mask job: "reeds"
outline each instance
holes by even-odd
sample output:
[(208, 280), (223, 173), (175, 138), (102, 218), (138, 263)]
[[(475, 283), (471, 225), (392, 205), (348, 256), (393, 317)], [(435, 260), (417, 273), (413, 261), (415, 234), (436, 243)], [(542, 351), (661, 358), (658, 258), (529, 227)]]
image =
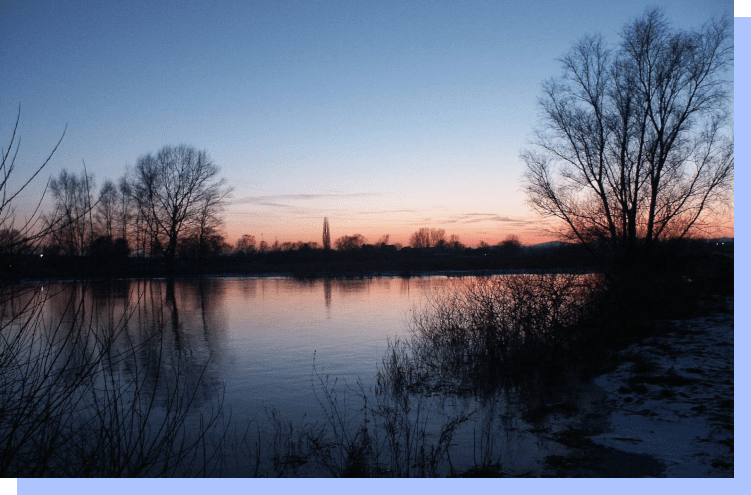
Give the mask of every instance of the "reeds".
[(412, 334), (410, 339), (390, 342), (387, 354), (378, 373), (377, 383), (380, 390), (390, 390), (398, 393), (404, 390), (440, 390), (458, 394), (473, 394), (481, 390), (496, 390), (507, 379), (534, 372), (570, 351), (580, 335), (578, 326), (590, 313), (599, 290), (599, 277), (594, 275), (550, 274), (533, 274), (463, 280), (431, 295), (422, 306), (414, 309), (408, 323)]

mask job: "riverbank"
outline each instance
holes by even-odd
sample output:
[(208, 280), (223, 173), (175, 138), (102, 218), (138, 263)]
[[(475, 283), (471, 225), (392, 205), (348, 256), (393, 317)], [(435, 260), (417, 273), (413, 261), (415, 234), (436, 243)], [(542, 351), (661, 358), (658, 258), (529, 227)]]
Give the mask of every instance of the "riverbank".
[(616, 369), (595, 378), (579, 406), (578, 413), (544, 435), (546, 440), (565, 448), (565, 453), (546, 456), (540, 475), (566, 477), (734, 477), (734, 341), (733, 296), (714, 300), (711, 315), (693, 318), (652, 323), (659, 328), (657, 334), (618, 352)]

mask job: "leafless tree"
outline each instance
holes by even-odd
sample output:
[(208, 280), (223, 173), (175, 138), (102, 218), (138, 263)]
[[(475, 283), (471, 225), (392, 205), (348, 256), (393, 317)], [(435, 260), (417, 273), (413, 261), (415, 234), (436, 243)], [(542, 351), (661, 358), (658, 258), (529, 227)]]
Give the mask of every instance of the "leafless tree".
[(388, 234), (384, 234), (386, 235), (381, 236), (375, 244), (376, 247), (382, 248), (390, 244), (389, 243), (390, 235)]
[(115, 227), (117, 219), (117, 208), (119, 204), (119, 199), (118, 189), (112, 181), (108, 179), (104, 183), (99, 192), (99, 197), (94, 211), (94, 215), (96, 236), (101, 236), (111, 238), (115, 237)]
[[(65, 136), (65, 129), (52, 151), (41, 165), (31, 169), (28, 177), (19, 178), (14, 175), (18, 153), (20, 148), (20, 140), (17, 135), (21, 111), (19, 104), (18, 112), (12, 134), (6, 148), (0, 149), (0, 156), (2, 160), (0, 167), (0, 230), (5, 232), (0, 242), (0, 251), (13, 252), (22, 247), (25, 249), (44, 238), (47, 231), (39, 226), (43, 221), (43, 217), (40, 213), (40, 206), (47, 190), (39, 197), (35, 208), (21, 219), (17, 218), (14, 202), (42, 171), (50, 161)], [(17, 183), (17, 187), (12, 187), (13, 183)]]
[(428, 248), (442, 246), (446, 245), (445, 234), (445, 229), (425, 228), (421, 228), (410, 236), (410, 245), (415, 248)]
[(365, 237), (359, 234), (355, 234), (351, 236), (343, 236), (337, 239), (335, 243), (336, 249), (340, 251), (352, 251), (356, 250), (360, 248), (364, 245), (366, 241)]
[(506, 248), (517, 248), (521, 247), (521, 242), (518, 236), (511, 234), (498, 244), (498, 246)]
[(94, 185), (94, 179), (92, 175), (84, 172), (80, 174), (70, 173), (64, 169), (57, 178), (53, 178), (49, 184), (55, 202), (54, 211), (47, 215), (47, 223), (46, 228), (49, 236), (48, 245), (61, 254), (72, 256), (81, 256), (85, 255), (95, 236), (92, 218), (93, 203), (91, 199)]
[(158, 250), (165, 259), (167, 272), (172, 273), (178, 242), (188, 226), (211, 216), (213, 210), (222, 204), (228, 192), (224, 185), (224, 180), (218, 177), (220, 170), (218, 166), (212, 162), (205, 151), (198, 151), (191, 147), (183, 145), (176, 147), (165, 146), (156, 156), (149, 154), (140, 158), (135, 166), (134, 195), (148, 231), (154, 248)]
[(562, 59), (563, 75), (545, 82), (540, 102), (543, 126), (536, 131), (535, 149), (521, 152), (526, 165), (525, 184), (529, 202), (541, 215), (557, 220), (556, 232), (566, 239), (584, 243), (603, 241), (617, 251), (627, 250), (639, 243), (648, 245), (665, 238), (683, 238), (707, 225), (703, 219), (732, 193), (734, 166), (732, 124), (728, 117), (729, 88), (726, 79), (733, 63), (732, 20), (725, 17), (708, 23), (696, 31), (673, 30), (660, 10), (650, 10), (623, 28), (620, 45), (609, 49), (601, 36), (586, 36)]
[(224, 203), (231, 190), (223, 187), (208, 188), (201, 200), (195, 218), (189, 219), (186, 231), (197, 251), (198, 258), (202, 259), (211, 254), (217, 254), (225, 249), (225, 242), (222, 232), (223, 222), (221, 215), (224, 209)]
[(254, 236), (246, 234), (241, 236), (236, 243), (235, 252), (238, 253), (246, 254), (255, 252), (256, 248), (256, 241)]
[(451, 249), (458, 250), (464, 248), (464, 246), (461, 242), (457, 234), (452, 234), (447, 242), (447, 246), (451, 248)]

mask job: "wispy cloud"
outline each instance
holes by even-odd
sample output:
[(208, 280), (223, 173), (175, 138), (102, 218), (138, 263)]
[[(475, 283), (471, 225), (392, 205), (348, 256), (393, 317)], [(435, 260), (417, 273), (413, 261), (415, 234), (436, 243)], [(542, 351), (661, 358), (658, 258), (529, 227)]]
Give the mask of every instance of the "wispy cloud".
[(399, 209), (397, 210), (388, 210), (360, 211), (356, 213), (359, 215), (379, 215), (383, 214), (406, 213), (415, 213), (419, 211), (415, 209)]
[(413, 225), (422, 224), (440, 225), (445, 224), (458, 224), (495, 223), (519, 226), (534, 225), (536, 221), (520, 217), (512, 217), (500, 215), (492, 213), (466, 213), (462, 214), (449, 215), (444, 217), (425, 217), (411, 222)]
[(333, 193), (322, 193), (300, 194), (276, 195), (254, 196), (248, 196), (231, 200), (230, 204), (251, 204), (271, 206), (285, 206), (276, 202), (279, 201), (308, 201), (322, 199), (333, 199), (360, 198), (381, 196), (381, 193), (369, 193), (362, 192), (358, 193), (341, 194)]

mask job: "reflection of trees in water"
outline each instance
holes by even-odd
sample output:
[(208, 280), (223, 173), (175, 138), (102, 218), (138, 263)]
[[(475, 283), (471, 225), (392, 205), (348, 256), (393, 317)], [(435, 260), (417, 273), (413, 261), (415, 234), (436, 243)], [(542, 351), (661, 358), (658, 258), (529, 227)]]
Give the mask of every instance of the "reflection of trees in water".
[(235, 282), (246, 300), (249, 299), (253, 299), (256, 297), (257, 289), (257, 279), (240, 279)]
[[(223, 441), (218, 435), (209, 440), (221, 425), (221, 388), (208, 360), (208, 352), (199, 352), (207, 343), (185, 337), (173, 286), (171, 299), (163, 282), (137, 282), (111, 285), (75, 282), (35, 287), (17, 294), (14, 302), (3, 297), (2, 306), (6, 318), (0, 326), (0, 475), (27, 476), (168, 476), (207, 473), (204, 469), (215, 465), (211, 459)], [(123, 298), (123, 291), (130, 291), (130, 297)]]
[(399, 291), (400, 295), (405, 296), (409, 296), (410, 292), (410, 281), (411, 279), (407, 277), (404, 277), (399, 279), (400, 283), (399, 287)]
[(324, 295), (326, 311), (326, 318), (331, 320), (331, 314), (332, 292), (332, 280), (327, 278), (323, 280)]
[(66, 369), (71, 373), (85, 365), (99, 344), (108, 341), (108, 352), (112, 356), (110, 372), (123, 382), (135, 378), (145, 382), (161, 403), (168, 401), (176, 387), (194, 391), (197, 402), (215, 397), (221, 385), (213, 359), (221, 358), (221, 352), (216, 352), (226, 334), (226, 318), (222, 318), (220, 310), (222, 291), (216, 284), (194, 281), (121, 281), (114, 283), (73, 284), (66, 286), (50, 300), (47, 309), (48, 328), (57, 340), (61, 353), (65, 354)]

